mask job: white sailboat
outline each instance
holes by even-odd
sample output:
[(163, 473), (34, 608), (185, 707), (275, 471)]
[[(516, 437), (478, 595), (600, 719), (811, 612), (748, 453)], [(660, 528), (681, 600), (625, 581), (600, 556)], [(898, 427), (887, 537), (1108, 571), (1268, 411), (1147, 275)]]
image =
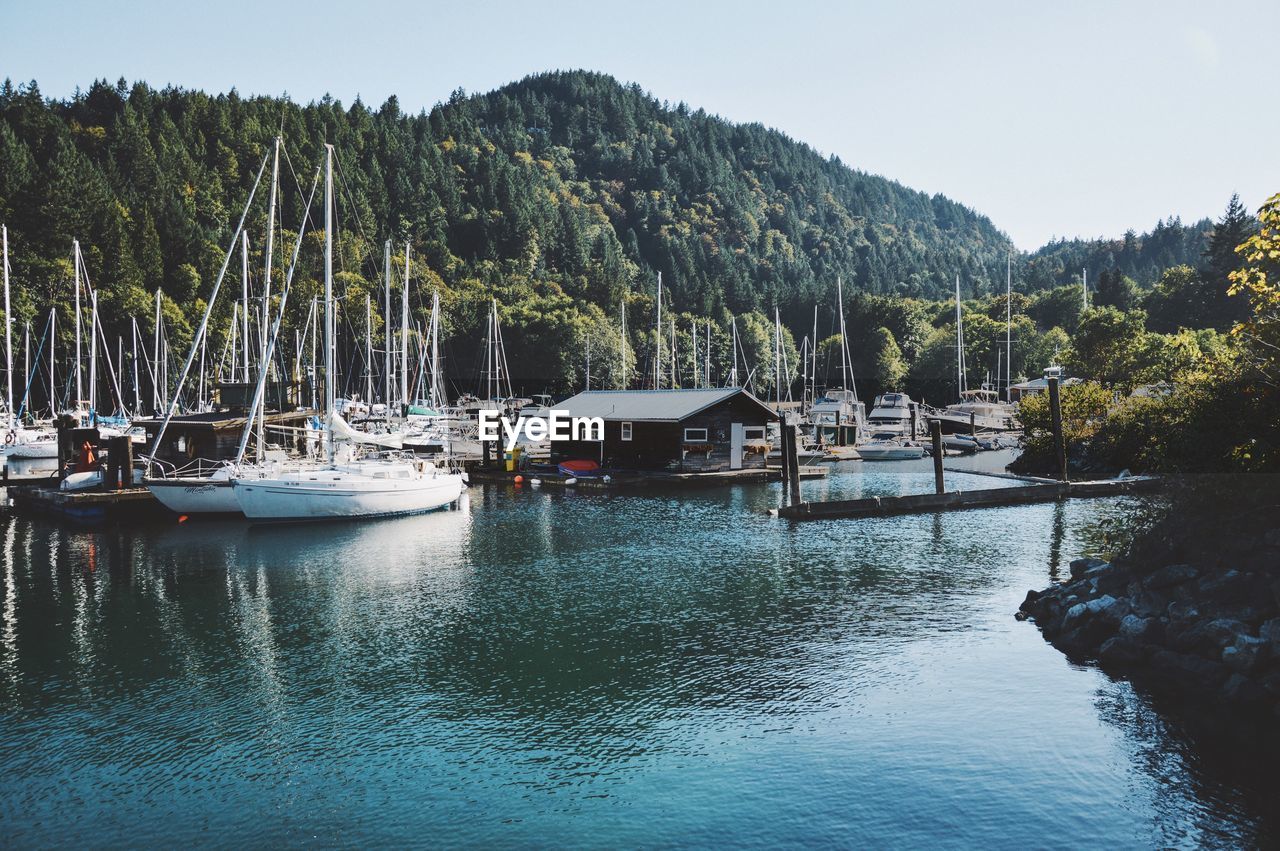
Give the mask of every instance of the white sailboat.
[(5, 463), (11, 458), (29, 460), (57, 458), (57, 446), (56, 433), (49, 430), (26, 429), (22, 428), (16, 415), (14, 404), (12, 375), (13, 366), (11, 330), (12, 323), (10, 308), (10, 270), (7, 226), (0, 225), (0, 239), (3, 243), (3, 265), (4, 309), (6, 320), (5, 336), (7, 388), (6, 397), (6, 415), (3, 456)]
[[(232, 477), (232, 489), (242, 512), (252, 520), (308, 520), (388, 516), (422, 512), (444, 507), (459, 500), (464, 482), (464, 475), (400, 453), (380, 453), (367, 458), (357, 458), (351, 444), (345, 445), (340, 459), (332, 426), (324, 440), (327, 459), (323, 464), (302, 463), (294, 467), (257, 475), (240, 473)], [(324, 271), (325, 321), (325, 410), (330, 423), (336, 418), (335, 331), (333, 289), (333, 146), (326, 145), (325, 180), (325, 248)]]
[[(212, 465), (197, 463), (191, 466), (146, 477), (143, 481), (160, 503), (177, 514), (240, 514), (240, 507), (232, 487), (233, 474), (249, 472), (244, 461), (250, 437), (257, 425), (257, 464), (252, 469), (259, 473), (271, 471), (286, 459), (284, 451), (267, 449), (264, 441), (265, 387), (272, 355), (279, 335), (281, 320), (286, 309), (291, 285), (319, 176), (318, 172), (304, 209), (303, 222), (299, 229), (281, 297), (281, 305), (270, 335), (263, 337), (263, 357), (255, 393), (241, 437), (235, 461)], [(280, 139), (277, 138), (273, 171), (268, 246), (273, 244), (275, 198), (277, 190)], [(265, 317), (270, 305), (264, 289), (263, 335), (267, 334)], [(193, 340), (192, 356), (198, 343), (203, 348), (204, 339)], [(270, 260), (268, 256), (266, 280), (270, 279)]]

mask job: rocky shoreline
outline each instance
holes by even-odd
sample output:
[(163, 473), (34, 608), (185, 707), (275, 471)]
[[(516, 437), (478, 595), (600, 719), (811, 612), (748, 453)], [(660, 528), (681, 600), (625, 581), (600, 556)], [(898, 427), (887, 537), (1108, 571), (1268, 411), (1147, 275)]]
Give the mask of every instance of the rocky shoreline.
[(1108, 562), (1088, 557), (1070, 564), (1070, 579), (1042, 591), (1029, 590), (1017, 617), (1034, 620), (1047, 640), (1073, 660), (1096, 662), (1104, 671), (1127, 678), (1154, 691), (1171, 694), (1187, 702), (1280, 720), (1280, 529), (1236, 539), (1227, 548), (1190, 553), (1177, 532), (1167, 528), (1144, 549)]

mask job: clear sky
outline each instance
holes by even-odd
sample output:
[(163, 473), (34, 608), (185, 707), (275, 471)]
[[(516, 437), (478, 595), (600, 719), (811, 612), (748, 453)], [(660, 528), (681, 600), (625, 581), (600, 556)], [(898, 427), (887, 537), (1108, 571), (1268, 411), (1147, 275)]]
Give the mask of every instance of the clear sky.
[(329, 93), (346, 103), (358, 95), (374, 107), (394, 92), (405, 109), (428, 108), (457, 88), (482, 92), (537, 71), (587, 67), (736, 121), (761, 121), (855, 166), (925, 191), (943, 193), (986, 214), (1022, 248), (1034, 248), (1054, 236), (1118, 236), (1126, 229), (1147, 230), (1160, 218), (1218, 216), (1234, 190), (1251, 209), (1280, 189), (1280, 107), (1275, 102), (1274, 67), (1280, 42), (1280, 1), (1146, 2), (773, 2), (510, 2), (262, 2), (47, 2), (0, 0), (0, 74), (21, 82), (36, 78), (46, 96), (65, 97), (99, 77), (253, 94), (282, 94), (304, 101)]

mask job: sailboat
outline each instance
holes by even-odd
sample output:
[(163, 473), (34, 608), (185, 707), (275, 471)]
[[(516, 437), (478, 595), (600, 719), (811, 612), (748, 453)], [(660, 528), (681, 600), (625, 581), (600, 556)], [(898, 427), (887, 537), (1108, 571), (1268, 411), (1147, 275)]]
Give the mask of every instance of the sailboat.
[[(269, 310), (268, 286), (271, 278), (275, 204), (278, 177), (280, 138), (277, 137), (273, 170), (263, 294), (263, 356), (258, 380), (234, 461), (210, 465), (197, 461), (195, 465), (146, 477), (144, 483), (162, 505), (179, 514), (240, 514), (240, 507), (232, 487), (233, 474), (270, 471), (287, 459), (283, 450), (267, 448), (264, 441), (265, 386), (282, 319), (286, 309), (293, 276), (319, 178), (319, 170), (304, 208), (304, 216), (294, 247), (281, 298), (280, 309), (268, 337), (265, 318)], [(256, 464), (250, 468), (245, 461), (250, 437), (256, 432), (257, 438)], [(203, 350), (204, 341), (203, 332), (193, 341), (190, 357), (194, 357), (197, 344)], [(247, 284), (242, 299), (248, 304)]]
[[(929, 419), (938, 421), (944, 435), (974, 431), (990, 433), (1014, 431), (1019, 427), (1012, 405), (1001, 401), (998, 389), (987, 384), (978, 389), (971, 390), (967, 387), (962, 308), (960, 298), (960, 285), (958, 275), (956, 281), (955, 300), (957, 335), (957, 389), (959, 401), (929, 414)], [(1006, 344), (1011, 348), (1011, 317), (1007, 315)], [(1011, 299), (1011, 272), (1009, 272), (1009, 293), (1007, 297)]]
[(324, 442), (327, 459), (323, 464), (301, 463), (256, 475), (239, 472), (232, 477), (232, 489), (242, 512), (252, 520), (309, 520), (389, 516), (422, 512), (447, 506), (459, 500), (464, 482), (464, 475), (400, 453), (384, 452), (360, 458), (354, 444), (346, 443), (339, 454), (333, 426), (341, 419), (336, 410), (335, 331), (335, 310), (333, 290), (333, 146), (326, 143), (325, 174), (325, 245), (324, 268), (325, 326), (325, 410), (330, 426)]

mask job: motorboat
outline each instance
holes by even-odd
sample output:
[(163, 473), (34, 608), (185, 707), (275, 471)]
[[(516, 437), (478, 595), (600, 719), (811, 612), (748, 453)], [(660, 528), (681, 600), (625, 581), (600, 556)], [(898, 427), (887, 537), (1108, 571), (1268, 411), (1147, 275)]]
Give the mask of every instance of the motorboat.
[(987, 433), (1015, 431), (1020, 427), (1013, 406), (1000, 400), (996, 390), (986, 387), (980, 389), (963, 391), (959, 402), (928, 414), (927, 419), (939, 421), (943, 434), (958, 433)]
[(892, 432), (899, 435), (910, 435), (912, 428), (913, 414), (917, 406), (906, 393), (890, 392), (877, 397), (870, 413), (867, 417), (868, 426), (875, 432)]
[(888, 431), (881, 431), (873, 434), (868, 441), (858, 446), (857, 450), (863, 461), (910, 460), (922, 458), (926, 452), (921, 444), (906, 439), (899, 433)]

